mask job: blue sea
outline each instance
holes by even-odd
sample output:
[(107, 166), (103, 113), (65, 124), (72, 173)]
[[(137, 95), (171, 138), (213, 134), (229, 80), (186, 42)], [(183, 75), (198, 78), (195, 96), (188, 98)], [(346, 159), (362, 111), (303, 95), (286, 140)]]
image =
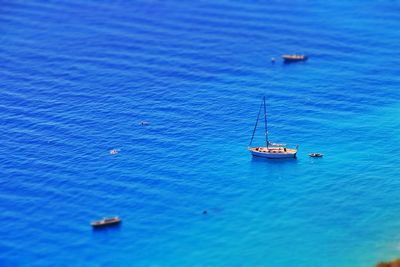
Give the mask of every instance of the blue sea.
[[(399, 66), (400, 2), (388, 0), (321, 1), (291, 0), (252, 1), (246, 0), (198, 0), (76, 1), (2, 0), (0, 8), (0, 218), (0, 266), (290, 266), (357, 267), (372, 266), (380, 260), (389, 260), (400, 255), (400, 156), (400, 70)], [(298, 158), (294, 160), (268, 160), (252, 157), (247, 150), (261, 100), (266, 95), (270, 140), (299, 147)], [(120, 215), (123, 221), (120, 226), (93, 232), (91, 220)], [(309, 61), (282, 65), (281, 54), (308, 54)], [(263, 145), (264, 136), (261, 126), (256, 133), (255, 144)], [(313, 159), (307, 156), (313, 152), (325, 153), (323, 158)], [(110, 155), (110, 149), (120, 150), (117, 155)]]

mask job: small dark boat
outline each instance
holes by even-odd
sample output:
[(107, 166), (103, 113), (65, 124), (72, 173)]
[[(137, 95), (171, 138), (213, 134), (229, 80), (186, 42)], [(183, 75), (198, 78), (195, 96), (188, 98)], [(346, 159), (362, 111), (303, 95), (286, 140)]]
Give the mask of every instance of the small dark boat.
[(297, 62), (301, 61), (305, 61), (309, 58), (307, 56), (303, 55), (283, 55), (282, 57), (285, 63)]
[(323, 157), (323, 154), (319, 153), (312, 153), (308, 155), (311, 157)]
[(91, 223), (92, 227), (96, 228), (101, 227), (109, 226), (112, 225), (116, 225), (120, 223), (121, 223), (121, 219), (118, 217), (112, 217), (110, 218), (104, 218), (101, 220), (95, 221)]

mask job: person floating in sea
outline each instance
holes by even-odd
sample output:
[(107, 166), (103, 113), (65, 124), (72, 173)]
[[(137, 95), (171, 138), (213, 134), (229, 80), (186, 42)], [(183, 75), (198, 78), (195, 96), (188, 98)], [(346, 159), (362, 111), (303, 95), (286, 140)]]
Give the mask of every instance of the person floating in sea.
[(139, 123), (143, 126), (149, 125), (150, 123), (146, 121), (142, 121)]
[(110, 154), (113, 155), (115, 155), (119, 153), (119, 150), (117, 149), (112, 149), (111, 151), (110, 149)]

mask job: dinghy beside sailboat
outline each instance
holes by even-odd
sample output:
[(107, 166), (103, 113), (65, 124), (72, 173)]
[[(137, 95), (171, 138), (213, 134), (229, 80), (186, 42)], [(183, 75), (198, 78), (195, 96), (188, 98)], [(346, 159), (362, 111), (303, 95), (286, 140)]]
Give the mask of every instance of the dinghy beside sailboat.
[[(292, 158), (296, 158), (298, 145), (295, 149), (293, 148), (289, 148), (284, 144), (277, 144), (269, 142), (266, 107), (265, 96), (260, 106), (260, 107), (255, 126), (253, 132), (251, 140), (249, 144), (248, 149), (253, 156), (261, 157), (273, 159)], [(264, 120), (265, 130), (266, 142), (265, 146), (252, 147), (252, 144), (257, 127), (259, 119), (260, 119), (260, 115), (262, 108), (264, 111)]]

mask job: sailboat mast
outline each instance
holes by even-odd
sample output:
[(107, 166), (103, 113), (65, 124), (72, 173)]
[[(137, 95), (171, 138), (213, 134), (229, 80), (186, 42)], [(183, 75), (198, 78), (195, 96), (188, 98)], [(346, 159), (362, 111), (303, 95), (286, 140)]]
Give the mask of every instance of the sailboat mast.
[(268, 133), (267, 117), (266, 108), (266, 103), (265, 96), (263, 97), (264, 109), (264, 118), (265, 128), (266, 144), (267, 148), (269, 146)]
[(254, 137), (257, 127), (261, 111), (263, 103), (261, 102), (259, 110), (257, 117), (257, 119), (254, 127), (253, 132), (249, 145), (249, 147), (251, 146), (253, 141)]

